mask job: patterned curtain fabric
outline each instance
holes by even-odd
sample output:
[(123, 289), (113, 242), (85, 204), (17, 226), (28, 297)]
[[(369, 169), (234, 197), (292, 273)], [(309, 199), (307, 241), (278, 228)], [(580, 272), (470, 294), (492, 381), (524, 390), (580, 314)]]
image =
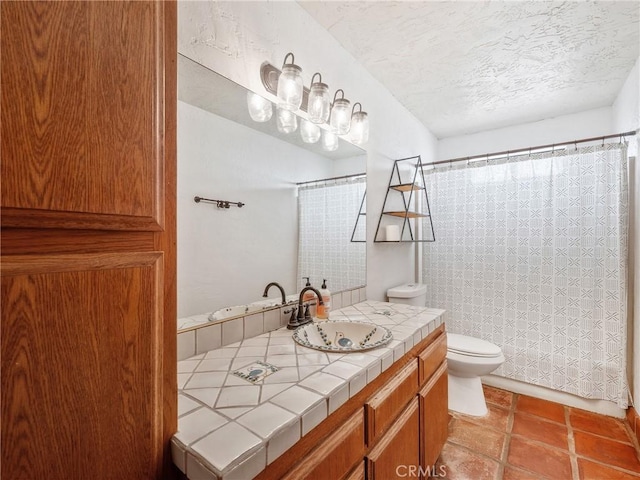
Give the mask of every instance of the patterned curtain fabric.
[(608, 143), (600, 147), (589, 147), (497, 161), (482, 161), (458, 167), (424, 170), (437, 241), (424, 247), (423, 280), (428, 287), (428, 306), (446, 309), (448, 331), (482, 338), (501, 346), (506, 362), (495, 374), (593, 399), (606, 399), (626, 409), (628, 401), (626, 374), (627, 306), (627, 249), (628, 195), (626, 146)]
[[(299, 236), (298, 249), (298, 291), (304, 286), (302, 276), (311, 277), (312, 285), (319, 289), (323, 279), (327, 279), (327, 288), (333, 292), (366, 285), (366, 243), (350, 242), (353, 232), (366, 186), (366, 178), (361, 178), (340, 183), (333, 183), (299, 188), (298, 195)], [(365, 222), (363, 217), (358, 223), (359, 228), (364, 228)]]

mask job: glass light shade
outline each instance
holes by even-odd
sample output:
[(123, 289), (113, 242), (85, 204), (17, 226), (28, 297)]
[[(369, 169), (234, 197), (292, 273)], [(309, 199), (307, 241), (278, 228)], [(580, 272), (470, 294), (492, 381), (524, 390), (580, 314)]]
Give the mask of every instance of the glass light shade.
[(331, 104), (331, 100), (327, 84), (317, 82), (311, 84), (308, 99), (307, 111), (310, 121), (317, 124), (325, 123), (329, 118)]
[(301, 120), (300, 129), (301, 137), (304, 143), (316, 143), (320, 138), (321, 133), (320, 128), (315, 124), (307, 120), (303, 119)]
[(369, 122), (367, 113), (362, 111), (353, 113), (351, 121), (350, 137), (352, 142), (357, 145), (362, 145), (368, 142), (369, 136)]
[(271, 119), (273, 114), (272, 103), (268, 100), (252, 92), (247, 92), (247, 101), (249, 113), (252, 120), (258, 122), (265, 122)]
[(302, 102), (303, 92), (303, 82), (301, 74), (301, 68), (293, 64), (284, 64), (278, 80), (277, 93), (280, 107), (289, 110), (296, 110), (300, 108)]
[(330, 121), (330, 125), (333, 132), (338, 135), (342, 135), (348, 133), (350, 128), (351, 115), (350, 104), (349, 100), (343, 99), (335, 99), (331, 110)]
[(297, 128), (297, 116), (293, 111), (282, 108), (279, 105), (276, 109), (276, 114), (277, 128), (279, 132), (284, 133), (290, 133), (294, 132)]
[(322, 135), (322, 146), (325, 151), (334, 151), (338, 149), (339, 143), (338, 136), (327, 130), (323, 130)]

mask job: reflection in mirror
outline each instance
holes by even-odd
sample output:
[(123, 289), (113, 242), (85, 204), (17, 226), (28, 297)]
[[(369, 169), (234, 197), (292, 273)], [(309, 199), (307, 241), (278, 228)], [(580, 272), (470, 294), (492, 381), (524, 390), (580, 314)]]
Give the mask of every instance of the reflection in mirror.
[(337, 179), (299, 184), (298, 197), (299, 236), (298, 257), (298, 291), (303, 287), (302, 277), (310, 277), (316, 286), (326, 279), (329, 291), (342, 291), (366, 284), (365, 271), (366, 273), (365, 243), (352, 241), (352, 237), (362, 238), (365, 222), (359, 219), (360, 208), (366, 187), (366, 176), (358, 174)]
[[(197, 322), (206, 322), (213, 311), (228, 310), (215, 317), (248, 315), (265, 307), (283, 302), (279, 290), (271, 287), (268, 301), (261, 297), (266, 285), (275, 281), (282, 286), (291, 301), (299, 290), (300, 271), (312, 268), (299, 265), (300, 252), (307, 250), (319, 265), (303, 275), (311, 276), (313, 285), (319, 288), (324, 277), (331, 292), (364, 286), (366, 243), (351, 242), (354, 227), (363, 228), (363, 221), (357, 222), (365, 185), (363, 176), (324, 182), (316, 180), (360, 174), (366, 170), (366, 156), (363, 150), (339, 138), (339, 148), (331, 153), (323, 150), (320, 142), (309, 144), (303, 142), (299, 130), (287, 136), (277, 131), (275, 107), (270, 121), (256, 122), (252, 120), (247, 107), (247, 89), (180, 55), (179, 61), (178, 104), (178, 317), (192, 319), (182, 324), (182, 328), (192, 328)], [(242, 208), (218, 208), (216, 204), (194, 202), (194, 196), (244, 203)], [(333, 186), (338, 190), (349, 187), (354, 190), (336, 195), (337, 200), (317, 199), (307, 193), (325, 189), (333, 199)], [(334, 257), (337, 251), (350, 253), (346, 257), (354, 259), (354, 266), (347, 266), (346, 258)], [(303, 197), (305, 214), (299, 208), (299, 197)], [(359, 258), (354, 252), (359, 248)]]

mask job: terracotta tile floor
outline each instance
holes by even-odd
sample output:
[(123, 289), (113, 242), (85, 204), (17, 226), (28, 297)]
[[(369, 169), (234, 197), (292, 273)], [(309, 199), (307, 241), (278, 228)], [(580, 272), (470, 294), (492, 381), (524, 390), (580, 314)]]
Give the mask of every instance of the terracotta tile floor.
[(451, 480), (640, 480), (640, 448), (626, 420), (599, 415), (555, 403), (484, 386), (489, 414), (481, 418), (450, 412), (449, 437), (438, 463), (445, 467), (446, 477), (431, 477)]

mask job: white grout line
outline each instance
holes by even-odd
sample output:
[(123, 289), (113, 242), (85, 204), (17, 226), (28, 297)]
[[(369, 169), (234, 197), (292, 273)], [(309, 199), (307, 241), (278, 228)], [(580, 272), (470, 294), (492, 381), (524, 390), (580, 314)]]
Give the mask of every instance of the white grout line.
[(575, 439), (572, 426), (570, 420), (570, 409), (565, 406), (564, 408), (565, 422), (567, 429), (567, 438), (569, 451), (569, 455), (572, 471), (572, 480), (580, 480), (579, 469), (575, 445)]

